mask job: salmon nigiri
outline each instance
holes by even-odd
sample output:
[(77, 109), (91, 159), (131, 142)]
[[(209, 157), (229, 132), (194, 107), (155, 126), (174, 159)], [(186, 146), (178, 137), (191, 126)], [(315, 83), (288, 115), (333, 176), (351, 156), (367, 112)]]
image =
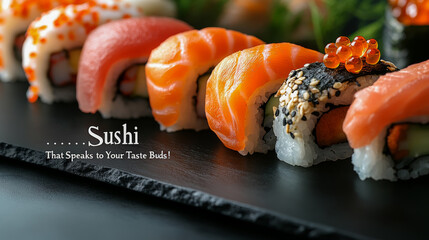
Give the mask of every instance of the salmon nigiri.
[(410, 66), (400, 71), (382, 76), (374, 85), (359, 92), (355, 95), (356, 98), (348, 111), (343, 124), (343, 129), (354, 152), (352, 159), (353, 164), (361, 179), (370, 177), (376, 179), (387, 179), (392, 180), (413, 178), (429, 173), (429, 64), (429, 60), (424, 62)]
[[(323, 55), (318, 52), (288, 43), (262, 45), (241, 51), (227, 57), (215, 68), (207, 83), (205, 110), (209, 126), (217, 135), (226, 147), (238, 151), (242, 154), (257, 152), (265, 152), (274, 147), (275, 140), (271, 129), (273, 118), (272, 107), (276, 104), (266, 103), (269, 98), (274, 95), (292, 70), (302, 67), (306, 64), (322, 60)], [(264, 112), (267, 120), (264, 120)]]
[(187, 32), (170, 37), (151, 53), (149, 60), (146, 66), (147, 84), (151, 108), (154, 118), (161, 124), (161, 129), (169, 131), (176, 131), (182, 129), (192, 129), (199, 130), (207, 128), (207, 123), (205, 118), (204, 105), (206, 82), (213, 68), (225, 57), (237, 51), (262, 44), (263, 42), (257, 38), (234, 31), (228, 30), (221, 28), (206, 28), (198, 31), (196, 30)]
[(98, 110), (105, 117), (129, 118), (134, 117), (149, 116), (151, 112), (149, 107), (144, 66), (152, 50), (161, 44), (166, 38), (181, 32), (192, 30), (192, 27), (181, 21), (170, 18), (154, 17), (146, 17), (121, 20), (108, 23), (94, 30), (87, 39), (82, 50), (77, 79), (77, 98), (80, 109), (84, 112), (94, 113)]

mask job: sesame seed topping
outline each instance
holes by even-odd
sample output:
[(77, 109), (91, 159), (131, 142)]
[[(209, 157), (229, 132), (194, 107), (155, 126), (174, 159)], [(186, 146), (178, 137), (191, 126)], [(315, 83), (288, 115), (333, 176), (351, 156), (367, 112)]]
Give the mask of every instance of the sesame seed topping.
[(283, 115), (284, 113), (287, 117), (289, 114), (289, 113), (285, 107), (283, 107), (282, 109)]
[(275, 115), (276, 117), (279, 116), (279, 112), (280, 114), (279, 109), (276, 109), (275, 111)]
[(340, 91), (336, 91), (335, 94), (336, 97), (339, 97), (341, 93)]
[(286, 118), (283, 118), (283, 126), (286, 126), (287, 122)]
[(291, 132), (289, 133), (292, 139), (296, 138), (295, 137), (293, 133)]
[(307, 100), (310, 98), (310, 94), (307, 92), (306, 92), (302, 95), (306, 101)]
[(337, 82), (336, 81), (333, 85), (334, 90), (335, 89), (337, 89), (341, 88), (342, 84), (343, 83)]
[(315, 86), (319, 84), (320, 82), (321, 81), (314, 78), (311, 80), (310, 86)]
[(296, 111), (292, 111), (291, 113), (291, 117), (295, 117), (296, 115)]
[(298, 78), (302, 77), (304, 73), (302, 72), (304, 71), (299, 71), (297, 75)]
[(292, 119), (289, 119), (287, 122), (287, 124), (292, 125), (293, 123)]
[(303, 116), (301, 119), (301, 120), (306, 121), (307, 120), (306, 116)]
[(319, 89), (315, 88), (311, 88), (310, 91), (313, 93), (319, 93), (320, 92)]
[(311, 114), (315, 116), (319, 116), (321, 114), (319, 112), (315, 111), (314, 110)]
[(298, 79), (299, 80), (295, 80), (294, 83), (300, 85), (302, 84), (302, 81)]
[(288, 123), (286, 126), (286, 133), (289, 133), (290, 131), (290, 126)]
[(298, 85), (295, 85), (291, 88), (294, 90), (296, 90), (298, 87)]

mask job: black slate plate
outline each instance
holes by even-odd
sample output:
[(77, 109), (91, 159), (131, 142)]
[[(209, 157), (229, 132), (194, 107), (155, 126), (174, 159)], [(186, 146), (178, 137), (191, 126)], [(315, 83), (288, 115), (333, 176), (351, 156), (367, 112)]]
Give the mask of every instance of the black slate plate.
[[(0, 84), (0, 143), (0, 155), (8, 158), (20, 160), (57, 169), (163, 198), (213, 211), (236, 218), (261, 224), (300, 236), (319, 239), (350, 238), (367, 239), (371, 238), (394, 239), (426, 239), (429, 235), (429, 230), (426, 226), (429, 214), (429, 195), (425, 191), (429, 183), (429, 178), (393, 183), (385, 181), (361, 181), (353, 171), (350, 160), (324, 163), (308, 169), (290, 166), (277, 160), (274, 152), (267, 155), (258, 154), (244, 157), (233, 151), (226, 149), (210, 131), (183, 131), (169, 134), (158, 130), (158, 124), (149, 118), (126, 121), (122, 120), (104, 120), (98, 114), (94, 115), (80, 113), (76, 104), (59, 103), (51, 105), (40, 103), (30, 104), (26, 102), (25, 93), (27, 87), (25, 83)], [(94, 154), (109, 151), (116, 153), (123, 153), (128, 150), (137, 153), (161, 152), (170, 154), (169, 159), (119, 160), (99, 159), (72, 161), (65, 159), (47, 159), (45, 151), (83, 153), (87, 151)], [(88, 147), (88, 141), (96, 142), (88, 133), (89, 126), (98, 126), (101, 131), (112, 131), (121, 130), (125, 122), (131, 131), (134, 126), (138, 127), (139, 145), (104, 145), (97, 147)]]

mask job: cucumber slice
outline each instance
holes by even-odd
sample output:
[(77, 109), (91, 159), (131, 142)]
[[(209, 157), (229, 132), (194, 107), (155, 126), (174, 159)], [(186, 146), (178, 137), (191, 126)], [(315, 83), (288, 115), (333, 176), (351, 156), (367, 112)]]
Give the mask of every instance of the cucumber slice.
[(199, 77), (197, 81), (198, 86), (197, 91), (197, 96), (196, 105), (197, 115), (201, 117), (205, 117), (205, 103), (206, 85), (208, 80), (210, 76), (210, 73), (206, 74), (205, 74)]
[(272, 128), (272, 123), (274, 119), (274, 112), (273, 108), (276, 107), (276, 109), (279, 105), (279, 99), (280, 98), (273, 96), (270, 97), (265, 106), (264, 119), (263, 126), (265, 127)]
[(136, 79), (136, 83), (132, 94), (134, 96), (138, 96), (146, 98), (148, 98), (148, 92), (146, 83), (145, 66), (146, 65), (139, 65), (138, 67)]
[(424, 125), (416, 124), (410, 124), (408, 129), (407, 136), (409, 155), (410, 156), (415, 158), (418, 157), (425, 155), (429, 155), (429, 126), (428, 124)]

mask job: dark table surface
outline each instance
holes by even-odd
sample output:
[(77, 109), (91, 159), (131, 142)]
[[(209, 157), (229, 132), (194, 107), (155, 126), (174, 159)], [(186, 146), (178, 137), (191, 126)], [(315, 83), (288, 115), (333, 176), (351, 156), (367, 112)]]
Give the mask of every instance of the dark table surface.
[[(101, 118), (98, 114), (94, 115), (80, 113), (76, 103), (69, 104), (59, 103), (50, 105), (41, 103), (30, 104), (25, 100), (26, 83), (0, 84), (0, 156), (61, 170), (47, 177), (51, 180), (40, 177), (32, 180), (38, 173), (26, 169), (9, 184), (24, 184), (7, 189), (26, 189), (21, 195), (24, 199), (13, 198), (5, 194), (12, 191), (0, 190), (0, 200), (4, 195), (10, 200), (8, 204), (1, 204), (0, 215), (1, 226), (0, 233), (6, 232), (25, 234), (29, 232), (39, 233), (40, 229), (51, 230), (50, 234), (59, 234), (63, 229), (69, 233), (85, 236), (86, 232), (115, 236), (119, 234), (150, 234), (196, 234), (190, 237), (210, 236), (257, 237), (279, 230), (285, 237), (289, 234), (320, 239), (346, 238), (369, 239), (427, 239), (429, 235), (427, 224), (429, 217), (429, 195), (426, 190), (429, 183), (429, 177), (399, 182), (360, 180), (354, 172), (350, 160), (323, 163), (311, 168), (293, 167), (277, 160), (275, 153), (253, 155), (244, 157), (224, 147), (211, 131), (182, 131), (175, 133), (160, 132), (156, 122), (149, 118), (125, 121)], [(87, 151), (103, 152), (107, 151), (122, 152), (129, 150), (136, 152), (171, 152), (171, 158), (138, 160), (126, 159), (86, 159), (72, 162), (68, 159), (47, 159), (46, 150), (81, 153)], [(139, 126), (140, 145), (105, 145), (95, 148), (88, 147), (88, 126), (98, 126), (105, 131), (114, 131), (121, 128), (126, 121), (129, 127)], [(124, 190), (110, 188), (106, 189), (88, 179), (94, 179), (124, 188)], [(64, 179), (69, 178), (68, 173), (86, 177), (76, 183), (70, 183)], [(254, 223), (265, 226), (268, 230), (259, 231)], [(235, 222), (225, 216), (242, 220), (242, 223)], [(168, 200), (175, 201), (175, 204), (160, 204)], [(44, 191), (47, 195), (32, 195)], [(127, 188), (141, 193), (130, 193)], [(148, 195), (160, 198), (150, 200)], [(26, 231), (18, 230), (23, 225)], [(249, 236), (239, 231), (250, 232)]]
[[(142, 194), (99, 182), (67, 174), (62, 172), (2, 158), (0, 158), (0, 239), (41, 239), (45, 240), (72, 239), (250, 239), (275, 238), (280, 233), (272, 229), (238, 220), (210, 212)], [(295, 238), (281, 233), (281, 237)]]

